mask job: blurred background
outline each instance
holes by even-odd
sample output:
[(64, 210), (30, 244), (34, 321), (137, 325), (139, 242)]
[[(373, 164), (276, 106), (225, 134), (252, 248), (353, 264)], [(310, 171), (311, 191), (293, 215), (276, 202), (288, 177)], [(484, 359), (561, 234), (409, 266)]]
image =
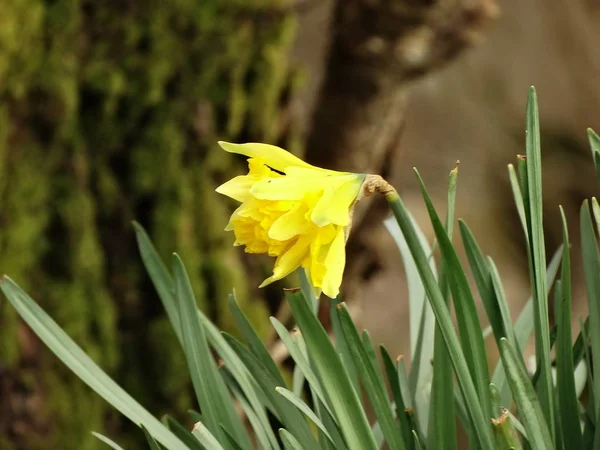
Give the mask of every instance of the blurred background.
[[(271, 269), (269, 258), (247, 258), (223, 230), (233, 206), (214, 192), (216, 185), (245, 170), (245, 161), (218, 150), (216, 140), (269, 142), (285, 147), (316, 165), (349, 171), (381, 173), (396, 186), (422, 227), (431, 234), (412, 169), (417, 166), (443, 215), (448, 172), (460, 160), (457, 215), (464, 218), (498, 266), (514, 317), (528, 296), (528, 269), (520, 225), (513, 206), (506, 166), (524, 151), (524, 117), (527, 88), (535, 84), (539, 94), (544, 172), (546, 238), (549, 257), (562, 241), (557, 204), (564, 205), (575, 237), (581, 200), (597, 192), (585, 128), (600, 129), (600, 28), (600, 5), (593, 1), (523, 0), (519, 1), (467, 0), (178, 0), (170, 1), (0, 0), (0, 271), (9, 274), (115, 379), (156, 415), (170, 413), (183, 420), (193, 404), (185, 363), (137, 253), (131, 220), (140, 221), (165, 259), (177, 250), (190, 272), (198, 302), (222, 328), (233, 332), (225, 301), (234, 286), (240, 303), (266, 339), (271, 339), (267, 317), (280, 311), (282, 282), (260, 291), (256, 287)], [(4, 299), (0, 300), (0, 449), (99, 449), (104, 445), (91, 436), (90, 430), (102, 431), (130, 449), (140, 446), (140, 434), (62, 366), (19, 320)], [(361, 325), (395, 354), (408, 352), (406, 289), (400, 257), (380, 221), (387, 215), (384, 204), (376, 201), (361, 203), (348, 247), (348, 260), (343, 293)], [(583, 308), (580, 271), (575, 270), (575, 321)], [(576, 238), (573, 259), (579, 261)]]

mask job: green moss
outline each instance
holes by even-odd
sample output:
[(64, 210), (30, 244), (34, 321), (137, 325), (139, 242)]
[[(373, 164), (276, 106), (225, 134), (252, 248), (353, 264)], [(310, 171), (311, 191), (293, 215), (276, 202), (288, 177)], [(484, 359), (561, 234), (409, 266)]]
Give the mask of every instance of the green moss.
[[(239, 303), (254, 323), (268, 324), (265, 309), (255, 297), (254, 280), (249, 285), (244, 275), (245, 263), (223, 230), (231, 207), (214, 193), (214, 188), (226, 178), (241, 171), (244, 162), (216, 149), (215, 140), (279, 140), (290, 132), (279, 127), (278, 112), (294, 78), (286, 57), (295, 29), (294, 20), (280, 0), (178, 0), (171, 2), (152, 0), (141, 5), (70, 0), (4, 0), (0, 17), (0, 228), (0, 269), (21, 284), (92, 357), (155, 412), (181, 414), (190, 406), (189, 382), (181, 355), (139, 259), (130, 223), (133, 218), (142, 221), (167, 264), (173, 251), (180, 253), (189, 271), (199, 305), (230, 329), (225, 299), (233, 286), (237, 290)], [(21, 383), (43, 400), (39, 408), (29, 414), (35, 433), (0, 444), (1, 448), (103, 448), (88, 432), (93, 429), (104, 432), (108, 406), (73, 377), (46, 349), (40, 349), (34, 371), (22, 360), (16, 336), (17, 320), (13, 309), (0, 302), (0, 363), (20, 377)], [(117, 441), (134, 445), (140, 434), (120, 425)], [(11, 428), (11, 417), (1, 415), (0, 430)]]

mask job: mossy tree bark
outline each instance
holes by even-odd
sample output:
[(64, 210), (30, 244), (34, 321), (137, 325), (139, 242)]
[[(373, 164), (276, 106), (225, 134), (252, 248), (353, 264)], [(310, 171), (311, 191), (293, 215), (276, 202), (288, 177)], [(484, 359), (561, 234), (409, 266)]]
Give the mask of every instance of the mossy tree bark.
[[(172, 251), (178, 251), (188, 267), (200, 305), (227, 329), (217, 299), (224, 299), (235, 285), (242, 305), (257, 320), (266, 319), (241, 273), (244, 263), (222, 230), (230, 208), (213, 193), (215, 186), (241, 169), (243, 162), (216, 150), (216, 139), (270, 141), (293, 147), (296, 131), (278, 120), (297, 78), (285, 61), (295, 31), (294, 18), (277, 0), (225, 0), (161, 2), (95, 2), (88, 0), (4, 0), (0, 9), (0, 268), (20, 283), (93, 358), (154, 413), (182, 412), (191, 407), (186, 367), (138, 257), (130, 221), (136, 219), (146, 226), (165, 260)], [(104, 430), (128, 446), (127, 430), (104, 402), (63, 368), (17, 319), (13, 310), (3, 301), (0, 315), (0, 448), (93, 449), (103, 446), (90, 435), (90, 430)]]

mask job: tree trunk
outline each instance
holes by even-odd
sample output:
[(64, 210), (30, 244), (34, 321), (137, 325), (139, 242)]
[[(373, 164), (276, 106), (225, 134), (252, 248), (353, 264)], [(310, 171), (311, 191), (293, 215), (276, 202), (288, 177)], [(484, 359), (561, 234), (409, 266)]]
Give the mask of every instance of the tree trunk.
[[(217, 139), (294, 142), (295, 128), (282, 121), (296, 76), (285, 61), (295, 30), (293, 12), (279, 7), (280, 1), (122, 2), (7, 0), (0, 9), (0, 268), (30, 293), (76, 342), (143, 404), (156, 413), (175, 412), (184, 421), (186, 409), (193, 407), (185, 361), (137, 254), (131, 220), (136, 219), (147, 228), (165, 261), (174, 250), (180, 253), (190, 273), (199, 305), (227, 329), (220, 307), (234, 285), (241, 297), (237, 300), (255, 321), (266, 323), (265, 311), (249, 298), (255, 297), (243, 276), (245, 263), (223, 231), (230, 209), (214, 192), (216, 185), (243, 169), (243, 163), (216, 149)], [(91, 430), (104, 431), (129, 448), (144, 437), (128, 425), (99, 398), (66, 370), (17, 318), (13, 309), (2, 301), (0, 317), (0, 449), (93, 449), (105, 446), (90, 435)]]
[[(498, 13), (495, 0), (406, 1), (379, 1), (345, 0), (336, 2), (333, 23), (333, 38), (321, 93), (316, 105), (307, 147), (307, 160), (317, 165), (340, 170), (364, 173), (378, 173), (385, 177), (397, 152), (404, 121), (407, 97), (412, 83), (417, 79), (447, 64), (467, 48), (479, 41), (486, 26)], [(344, 288), (344, 298), (349, 299), (359, 295), (359, 290), (378, 268), (377, 258), (369, 242), (375, 226), (379, 225), (386, 211), (381, 199), (363, 201), (356, 212), (348, 248), (348, 258)]]

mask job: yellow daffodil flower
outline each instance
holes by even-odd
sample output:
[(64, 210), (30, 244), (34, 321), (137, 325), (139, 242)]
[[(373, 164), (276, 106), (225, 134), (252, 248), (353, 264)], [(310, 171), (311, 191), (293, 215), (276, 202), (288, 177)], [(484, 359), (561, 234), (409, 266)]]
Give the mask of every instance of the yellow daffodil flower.
[(345, 244), (351, 221), (352, 208), (359, 196), (366, 175), (333, 171), (319, 168), (304, 162), (285, 150), (272, 145), (257, 143), (237, 144), (218, 142), (225, 151), (248, 156), (249, 171), (248, 175), (238, 176), (218, 187), (216, 191), (241, 203), (232, 215), (225, 230), (235, 232), (235, 246), (244, 245), (247, 253), (265, 253), (276, 258), (273, 274), (262, 283), (260, 288), (283, 278), (299, 267), (308, 269), (313, 286), (320, 289), (327, 296), (333, 298), (338, 295), (345, 264)]

